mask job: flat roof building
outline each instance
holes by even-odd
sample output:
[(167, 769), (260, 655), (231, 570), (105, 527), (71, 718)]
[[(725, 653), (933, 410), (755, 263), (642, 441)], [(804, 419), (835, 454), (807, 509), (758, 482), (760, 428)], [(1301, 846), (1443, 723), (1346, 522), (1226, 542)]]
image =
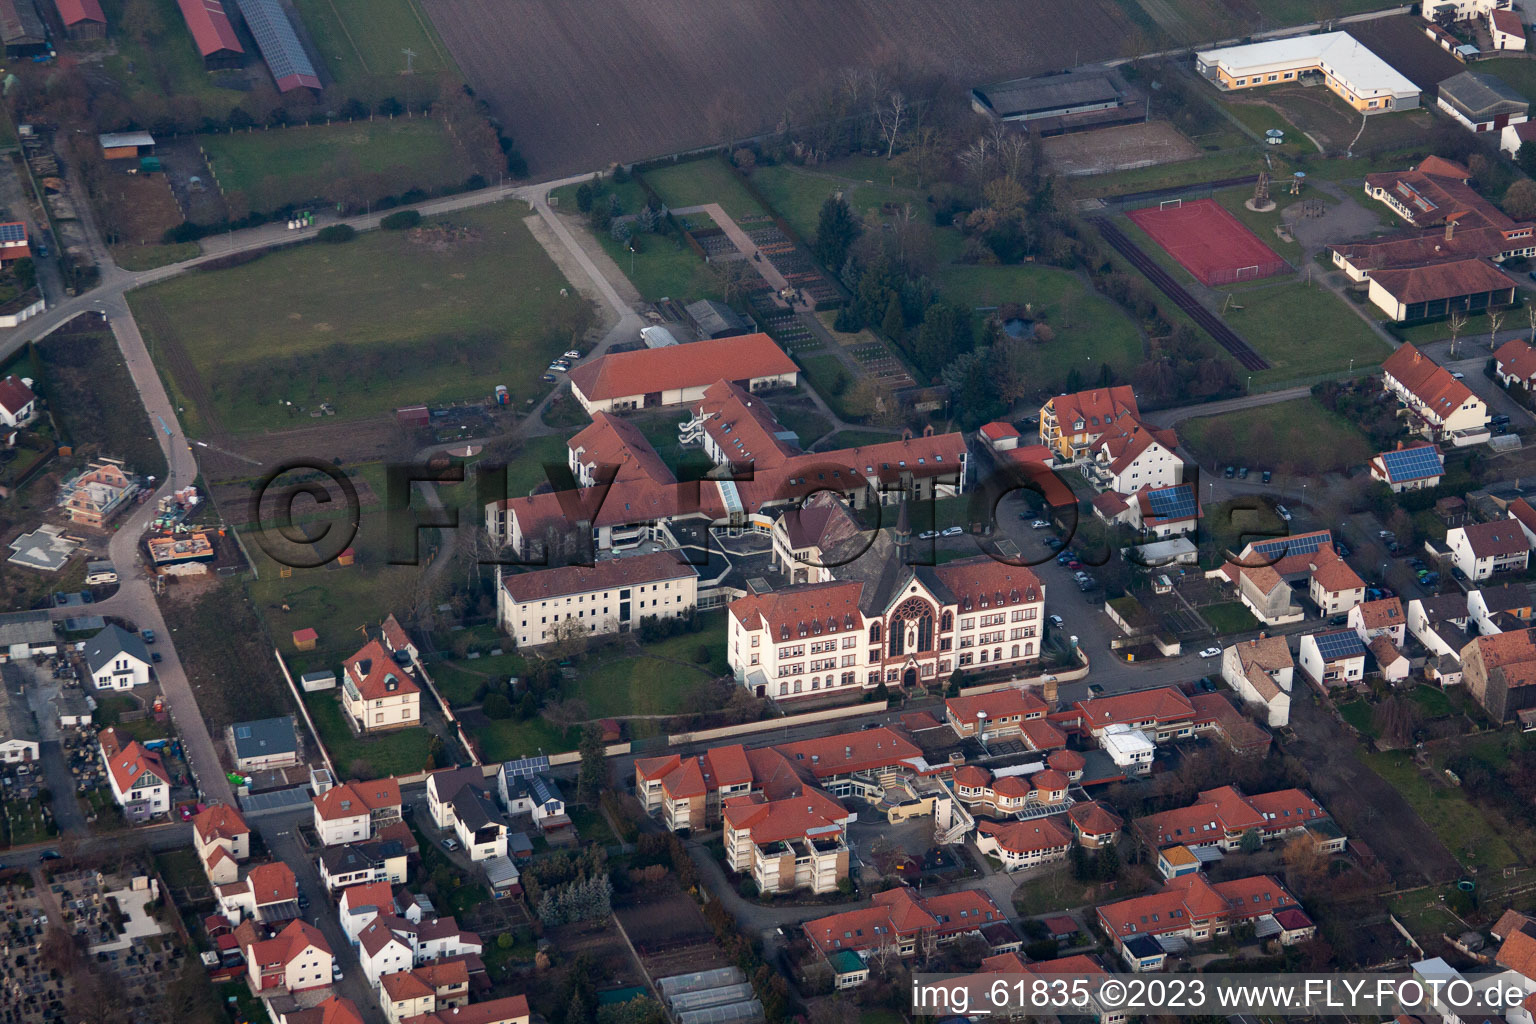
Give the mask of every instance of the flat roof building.
[(1362, 43), (1343, 31), (1288, 38), (1197, 52), (1196, 70), (1223, 91), (1294, 82), (1309, 73), (1320, 74), (1328, 88), (1358, 111), (1367, 114), (1418, 108), (1420, 91), (1416, 85)]

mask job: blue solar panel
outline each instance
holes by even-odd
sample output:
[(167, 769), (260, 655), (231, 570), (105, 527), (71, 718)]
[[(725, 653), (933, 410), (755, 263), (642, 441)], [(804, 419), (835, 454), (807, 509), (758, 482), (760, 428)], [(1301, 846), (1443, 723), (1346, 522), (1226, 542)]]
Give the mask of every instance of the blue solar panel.
[(1290, 555), (1310, 554), (1325, 546), (1332, 544), (1330, 531), (1319, 532), (1252, 543), (1252, 554), (1264, 556), (1270, 559), (1277, 559)]
[(0, 243), (13, 243), (27, 241), (26, 225), (21, 223), (0, 224)]
[(1382, 453), (1381, 457), (1391, 479), (1395, 481), (1406, 481), (1443, 475), (1443, 456), (1435, 446), (1425, 445), (1413, 448)]
[(1148, 501), (1154, 516), (1161, 518), (1187, 518), (1195, 515), (1195, 501), (1192, 488), (1187, 484), (1150, 491), (1148, 495)]
[(237, 0), (239, 9), (253, 35), (274, 79), (283, 87), (283, 80), (298, 75), (302, 85), (318, 88), (319, 82), (314, 68), (286, 14), (275, 0)]
[(504, 762), (503, 769), (510, 777), (531, 777), (548, 771), (550, 766), (548, 756), (541, 755), (536, 757), (530, 757)]
[(1313, 638), (1322, 657), (1327, 660), (1363, 655), (1365, 650), (1364, 644), (1355, 631), (1347, 629), (1324, 633), (1315, 634)]

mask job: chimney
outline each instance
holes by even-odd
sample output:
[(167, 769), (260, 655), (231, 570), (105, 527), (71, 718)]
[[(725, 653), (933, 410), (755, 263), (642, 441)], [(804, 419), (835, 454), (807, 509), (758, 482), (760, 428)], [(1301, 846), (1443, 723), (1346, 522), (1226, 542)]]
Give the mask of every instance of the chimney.
[(1455, 225), (1455, 216), (1447, 217), (1445, 224), (1444, 237), (1446, 242), (1452, 241)]

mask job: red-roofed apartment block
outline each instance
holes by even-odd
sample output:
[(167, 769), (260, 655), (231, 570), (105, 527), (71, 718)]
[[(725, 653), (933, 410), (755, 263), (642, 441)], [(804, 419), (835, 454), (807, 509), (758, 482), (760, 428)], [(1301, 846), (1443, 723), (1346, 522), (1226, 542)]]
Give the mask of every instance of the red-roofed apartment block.
[(590, 567), (570, 566), (501, 576), (497, 591), (499, 623), (503, 631), (514, 638), (519, 648), (535, 648), (567, 636), (572, 627), (559, 625), (569, 621), (582, 633), (593, 635), (636, 630), (644, 617), (672, 619), (689, 617), (697, 606), (698, 573), (678, 551), (662, 551), (644, 554), (604, 559)]
[(420, 725), (420, 688), (378, 640), (370, 640), (365, 646), (345, 662), (341, 704), (361, 733), (377, 732)]
[(889, 949), (904, 957), (915, 955), (922, 940), (930, 936), (937, 942), (946, 942), (964, 935), (979, 934), (989, 925), (1006, 920), (1006, 916), (984, 889), (963, 890), (943, 895), (922, 897), (905, 887), (898, 887), (874, 895), (872, 906), (809, 921), (802, 927), (813, 945), (829, 958), (842, 951), (859, 952)]
[[(1300, 906), (1294, 897), (1272, 876), (1256, 876), (1213, 884), (1201, 872), (1172, 878), (1159, 893), (1106, 904), (1097, 909), (1098, 924), (1127, 965), (1136, 971), (1159, 970), (1166, 959), (1166, 947), (1179, 945), (1169, 940), (1182, 939), (1186, 943), (1205, 943), (1230, 932), (1233, 926)], [(1153, 940), (1151, 944), (1136, 941), (1140, 936)]]
[(833, 892), (848, 877), (849, 850), (844, 840), (844, 826), (854, 817), (841, 804), (819, 789), (807, 785), (799, 795), (769, 801), (760, 794), (734, 797), (726, 802), (723, 814), (726, 857), (731, 870), (751, 876), (762, 893), (779, 893), (804, 888), (818, 894)]
[(1449, 440), (1456, 447), (1485, 440), (1489, 421), (1487, 405), (1461, 381), (1410, 344), (1404, 344), (1382, 363), (1384, 389), (1398, 398), (1412, 413), (1421, 433), (1431, 441)]

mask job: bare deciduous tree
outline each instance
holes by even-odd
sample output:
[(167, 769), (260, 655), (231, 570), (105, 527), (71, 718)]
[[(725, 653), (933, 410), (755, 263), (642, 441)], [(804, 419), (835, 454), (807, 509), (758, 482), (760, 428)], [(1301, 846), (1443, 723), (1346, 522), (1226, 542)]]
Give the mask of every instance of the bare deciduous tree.
[(1491, 352), (1496, 346), (1498, 332), (1507, 315), (1507, 311), (1503, 310), (1490, 310), (1488, 314), (1488, 318), (1490, 329), (1490, 335), (1489, 348)]
[(874, 112), (881, 135), (887, 146), (887, 161), (894, 155), (894, 149), (908, 115), (908, 104), (905, 96), (898, 90), (893, 90), (874, 106)]
[(1455, 359), (1457, 348), (1457, 340), (1461, 332), (1467, 326), (1468, 318), (1464, 312), (1451, 313), (1448, 319), (1448, 323), (1451, 329), (1451, 342), (1450, 351), (1451, 357)]

